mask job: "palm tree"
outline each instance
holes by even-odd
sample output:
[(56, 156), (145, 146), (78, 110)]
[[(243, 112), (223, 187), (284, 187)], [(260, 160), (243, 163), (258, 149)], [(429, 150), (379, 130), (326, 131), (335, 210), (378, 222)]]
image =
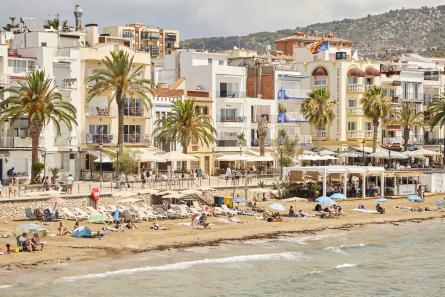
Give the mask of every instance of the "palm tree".
[(242, 147), (246, 145), (246, 140), (245, 133), (243, 130), (241, 133), (236, 135), (236, 136), (238, 140), (238, 144), (240, 148), (240, 156), (242, 153)]
[(118, 109), (118, 136), (117, 145), (121, 147), (124, 140), (124, 113), (127, 97), (139, 97), (147, 109), (151, 107), (151, 100), (150, 98), (153, 94), (152, 81), (142, 78), (144, 70), (142, 65), (133, 70), (133, 58), (123, 50), (116, 50), (110, 53), (111, 56), (101, 60), (106, 69), (96, 69), (87, 79), (87, 83), (94, 83), (94, 86), (88, 91), (87, 102), (91, 101), (95, 97), (111, 90), (112, 95), (109, 99), (109, 105), (115, 99)]
[(36, 70), (26, 75), (26, 80), (19, 82), (18, 88), (8, 88), (0, 91), (1, 92), (7, 92), (11, 95), (0, 103), (0, 123), (10, 118), (10, 124), (17, 120), (24, 118), (28, 118), (29, 126), (28, 131), (32, 141), (32, 173), (31, 180), (33, 181), (37, 174), (36, 165), (38, 162), (38, 155), (39, 139), (44, 126), (52, 122), (59, 137), (61, 134), (61, 123), (65, 124), (71, 131), (73, 124), (77, 125), (76, 118), (76, 108), (70, 103), (62, 100), (61, 94), (55, 90), (52, 79), (45, 78), (45, 71)]
[(401, 108), (395, 111), (394, 116), (394, 122), (401, 125), (403, 130), (404, 150), (407, 151), (411, 128), (415, 126), (423, 126), (423, 113), (415, 111), (415, 106), (411, 103), (403, 103)]
[(268, 130), (268, 121), (266, 117), (263, 117), (259, 120), (258, 125), (257, 134), (260, 151), (260, 156), (264, 156), (265, 154), (265, 140), (267, 136)]
[(377, 152), (376, 151), (377, 145), (377, 139), (379, 126), (382, 120), (386, 119), (390, 115), (391, 109), (391, 103), (387, 96), (384, 95), (384, 91), (382, 87), (375, 86), (371, 86), (366, 92), (364, 96), (361, 100), (362, 105), (365, 117), (371, 120), (373, 125), (373, 153)]
[[(436, 95), (431, 103), (428, 107), (427, 111), (429, 116), (430, 121), (429, 123), (431, 127), (433, 127), (437, 125), (441, 128), (443, 128), (445, 124), (445, 93), (443, 93), (439, 95)], [(443, 163), (445, 164), (445, 151), (444, 149)], [(445, 146), (445, 137), (443, 140)]]
[(194, 100), (188, 99), (184, 101), (179, 100), (175, 102), (172, 107), (172, 110), (165, 118), (156, 120), (155, 123), (154, 135), (162, 141), (177, 142), (181, 144), (183, 153), (187, 154), (188, 145), (192, 139), (196, 139), (202, 145), (204, 142), (207, 146), (215, 141), (215, 137), (217, 133), (212, 124), (209, 116), (203, 113), (197, 108), (196, 108)]
[(53, 28), (55, 30), (59, 30), (68, 27), (68, 21), (66, 20), (63, 21), (62, 26), (61, 28), (60, 26), (60, 22), (59, 18), (55, 18), (51, 20), (47, 20), (47, 23), (43, 26), (47, 29), (49, 29)]
[(284, 129), (280, 129), (278, 132), (278, 138), (275, 142), (274, 149), (274, 156), (278, 161), (280, 168), (280, 179), (284, 178), (283, 177), (283, 167), (290, 166), (292, 165), (292, 159), (295, 155), (297, 150), (296, 141), (290, 140), (289, 137)]
[(336, 104), (335, 100), (331, 99), (328, 91), (324, 88), (318, 88), (311, 91), (308, 96), (303, 102), (301, 106), (301, 111), (303, 115), (309, 122), (313, 126), (317, 129), (317, 139), (318, 153), (320, 153), (321, 139), (320, 130), (326, 127), (327, 124), (331, 122), (335, 119), (335, 115), (333, 109), (334, 105)]
[(12, 28), (17, 28), (18, 26), (19, 25), (14, 23), (16, 18), (17, 17), (10, 17), (8, 18), (12, 21), (1, 28), (5, 29), (4, 30), (9, 32)]

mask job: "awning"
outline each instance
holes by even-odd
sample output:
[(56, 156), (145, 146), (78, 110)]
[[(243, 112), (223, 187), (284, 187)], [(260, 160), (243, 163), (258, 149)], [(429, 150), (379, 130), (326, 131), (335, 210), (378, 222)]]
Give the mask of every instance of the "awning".
[(361, 69), (357, 68), (353, 68), (348, 71), (348, 76), (355, 77), (365, 77), (365, 74)]
[(100, 151), (96, 150), (86, 150), (85, 152), (91, 155), (96, 158), (93, 162), (96, 163), (100, 163), (101, 159), (102, 159), (102, 163), (113, 163), (113, 160), (104, 152), (101, 153)]
[(251, 160), (251, 156), (245, 155), (223, 155), (216, 158), (214, 159), (217, 161), (225, 161), (229, 162), (238, 161), (249, 161)]
[(165, 163), (166, 159), (159, 155), (162, 151), (148, 148), (129, 148), (127, 149), (133, 151), (138, 154), (137, 156), (141, 163), (142, 162), (152, 162)]
[(312, 73), (312, 76), (328, 76), (328, 74), (325, 68), (321, 67), (317, 67)]
[(397, 177), (419, 177), (424, 176), (423, 172), (417, 171), (408, 171), (404, 172), (394, 172), (394, 176)]
[(86, 150), (85, 152), (97, 158), (100, 158), (100, 151), (96, 150)]
[(381, 75), (380, 71), (373, 67), (368, 67), (365, 71), (365, 75), (368, 76), (375, 76), (379, 77)]
[(159, 157), (164, 159), (164, 160), (173, 162), (178, 161), (198, 161), (199, 159), (191, 155), (188, 155), (181, 152), (175, 151), (169, 151), (171, 152), (163, 153), (156, 153), (155, 155)]

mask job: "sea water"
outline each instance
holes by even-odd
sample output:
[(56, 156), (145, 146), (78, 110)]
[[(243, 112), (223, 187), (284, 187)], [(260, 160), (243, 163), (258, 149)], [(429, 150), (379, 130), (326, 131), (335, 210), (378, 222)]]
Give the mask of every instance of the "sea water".
[(103, 260), (55, 265), (33, 271), (29, 270), (17, 272), (0, 271), (0, 296), (208, 296), (434, 296), (445, 296), (445, 221), (435, 220), (418, 223), (405, 223), (398, 225), (374, 225), (354, 228), (348, 231), (327, 231), (315, 234), (293, 234), (270, 240), (254, 240), (242, 242), (234, 242), (212, 247), (201, 247), (148, 253), (117, 260)]

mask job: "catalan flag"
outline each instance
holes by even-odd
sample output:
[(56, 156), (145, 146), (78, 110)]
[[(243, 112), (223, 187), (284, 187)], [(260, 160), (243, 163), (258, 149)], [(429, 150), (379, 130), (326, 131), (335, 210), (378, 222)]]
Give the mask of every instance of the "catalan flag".
[(329, 45), (328, 41), (315, 41), (317, 42), (313, 42), (310, 47), (310, 50), (312, 54), (316, 54), (322, 51), (325, 51), (329, 49)]

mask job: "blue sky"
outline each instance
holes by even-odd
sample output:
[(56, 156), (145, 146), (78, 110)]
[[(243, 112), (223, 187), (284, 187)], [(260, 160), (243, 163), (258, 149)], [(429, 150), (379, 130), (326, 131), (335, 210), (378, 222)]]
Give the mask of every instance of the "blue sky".
[(368, 14), (375, 14), (394, 9), (441, 5), (445, 4), (445, 0), (374, 0), (370, 1), (356, 0), (276, 0), (272, 1), (252, 0), (111, 0), (23, 0), (17, 1), (1, 0), (0, 11), (0, 20), (3, 24), (8, 22), (8, 16), (20, 16), (36, 17), (43, 20), (53, 17), (58, 13), (62, 19), (68, 19), (71, 25), (74, 21), (72, 12), (75, 4), (80, 4), (84, 9), (84, 23), (97, 23), (101, 26), (134, 22), (139, 22), (150, 25), (181, 30), (181, 38), (209, 36), (222, 36), (246, 34), (261, 31), (273, 31), (286, 28), (292, 28), (318, 22), (326, 22), (336, 19), (364, 17)]

